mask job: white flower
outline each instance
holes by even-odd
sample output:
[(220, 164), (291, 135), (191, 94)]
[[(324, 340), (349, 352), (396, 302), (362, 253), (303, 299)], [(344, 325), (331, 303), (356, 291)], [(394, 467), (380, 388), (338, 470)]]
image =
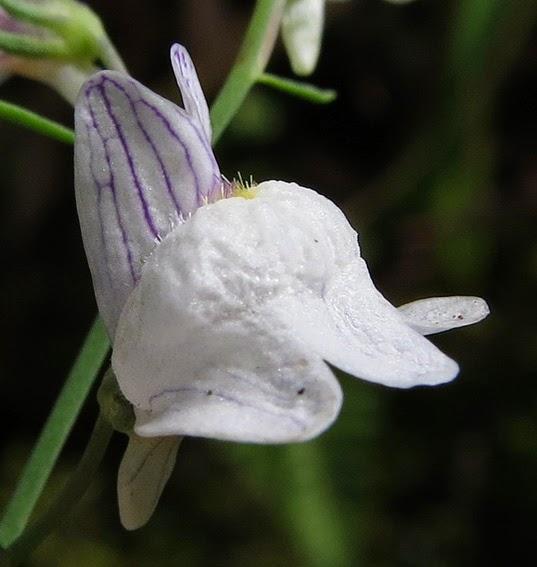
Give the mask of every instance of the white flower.
[(127, 528), (137, 528), (149, 519), (172, 468), (181, 435), (261, 443), (281, 443), (307, 440), (326, 430), (338, 415), (342, 399), (341, 389), (327, 362), (359, 378), (395, 387), (438, 384), (455, 378), (459, 366), (421, 335), (479, 321), (489, 312), (484, 301), (476, 298), (441, 298), (418, 301), (396, 310), (374, 287), (361, 254), (356, 234), (340, 210), (325, 197), (293, 183), (271, 180), (250, 188), (235, 187), (223, 182), (211, 149), (208, 111), (192, 62), (183, 47), (172, 47), (172, 60), (185, 108), (179, 108), (128, 77), (111, 72), (100, 73), (85, 84), (76, 106), (76, 193), (82, 231), (100, 310), (114, 343), (112, 365), (123, 394), (134, 407), (136, 423), (120, 469), (118, 484), (121, 518)]

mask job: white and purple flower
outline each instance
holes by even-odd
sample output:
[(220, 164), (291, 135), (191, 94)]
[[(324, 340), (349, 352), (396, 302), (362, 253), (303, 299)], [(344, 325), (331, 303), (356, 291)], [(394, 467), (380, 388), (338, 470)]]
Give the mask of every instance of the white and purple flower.
[(327, 363), (363, 379), (399, 388), (443, 383), (456, 377), (459, 366), (422, 336), (479, 321), (489, 313), (484, 300), (465, 297), (433, 298), (394, 308), (375, 288), (360, 252), (357, 235), (339, 209), (325, 197), (293, 183), (269, 181), (250, 187), (229, 184), (222, 177), (211, 148), (211, 129), (207, 105), (189, 55), (181, 45), (171, 47), (172, 61), (184, 108), (165, 100), (128, 76), (108, 71), (97, 74), (84, 85), (76, 105), (75, 171), (77, 206), (98, 305), (114, 345), (112, 366), (124, 397), (134, 406), (136, 421), (119, 473), (118, 490), (122, 523), (131, 530), (147, 522), (173, 467), (180, 438), (185, 435), (258, 443), (282, 443), (308, 440), (324, 431), (337, 417), (342, 401), (341, 389)]

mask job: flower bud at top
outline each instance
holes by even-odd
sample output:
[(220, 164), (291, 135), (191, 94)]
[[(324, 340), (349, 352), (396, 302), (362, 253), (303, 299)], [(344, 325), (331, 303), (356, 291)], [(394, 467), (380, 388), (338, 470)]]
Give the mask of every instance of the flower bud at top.
[(308, 75), (313, 72), (319, 58), (324, 20), (324, 10), (325, 0), (289, 0), (286, 6), (282, 22), (282, 36), (289, 58), (294, 73), (298, 75)]
[(8, 16), (0, 32), (0, 46), (4, 52), (32, 58), (55, 58), (77, 62), (91, 62), (99, 56), (101, 43), (106, 34), (98, 17), (86, 6), (74, 0), (0, 0), (0, 6)]
[(103, 51), (109, 43), (101, 21), (88, 7), (74, 0), (0, 0), (0, 74), (16, 74), (47, 83), (61, 93), (64, 97), (73, 102), (82, 83), (95, 71), (94, 62), (102, 56)]

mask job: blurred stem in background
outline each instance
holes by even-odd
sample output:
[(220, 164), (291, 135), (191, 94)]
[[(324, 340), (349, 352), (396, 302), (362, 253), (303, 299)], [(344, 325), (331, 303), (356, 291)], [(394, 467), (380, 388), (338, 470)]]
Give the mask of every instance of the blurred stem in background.
[(225, 444), (225, 454), (234, 469), (241, 471), (240, 478), (246, 489), (250, 491), (253, 498), (263, 497), (263, 504), (283, 529), (290, 535), (293, 550), (299, 558), (299, 563), (314, 567), (343, 567), (360, 564), (355, 562), (351, 548), (346, 522), (348, 518), (343, 511), (334, 486), (332, 470), (326, 461), (324, 439), (318, 438), (311, 441), (274, 447), (264, 447), (239, 444)]
[(50, 533), (51, 529), (66, 521), (73, 505), (77, 503), (84, 495), (89, 484), (93, 479), (100, 465), (113, 433), (112, 427), (100, 414), (83, 455), (76, 469), (71, 475), (60, 493), (43, 515), (28, 528), (8, 549), (9, 565), (15, 567), (20, 564), (43, 539)]
[(243, 42), (236, 61), (216, 99), (211, 109), (211, 119), (213, 130), (213, 143), (217, 142), (225, 129), (238, 111), (248, 93), (262, 75), (270, 59), (279, 30), (285, 4), (285, 0), (258, 0)]
[(345, 524), (345, 517), (341, 514), (327, 465), (321, 441), (317, 441), (296, 445), (289, 445), (284, 448), (282, 467), (282, 482), (288, 482), (287, 492), (289, 496), (282, 504), (286, 518), (288, 531), (295, 535), (295, 539), (311, 567), (344, 567), (352, 564)]
[(27, 128), (48, 137), (64, 143), (72, 145), (74, 142), (74, 132), (58, 123), (52, 121), (19, 106), (2, 100), (0, 100), (0, 120), (4, 120)]
[(108, 352), (109, 344), (105, 329), (98, 317), (89, 332), (84, 344), (71, 370), (25, 466), (13, 495), (8, 504), (0, 525), (0, 545), (5, 548), (10, 546), (22, 533), (42, 492), (70, 432)]

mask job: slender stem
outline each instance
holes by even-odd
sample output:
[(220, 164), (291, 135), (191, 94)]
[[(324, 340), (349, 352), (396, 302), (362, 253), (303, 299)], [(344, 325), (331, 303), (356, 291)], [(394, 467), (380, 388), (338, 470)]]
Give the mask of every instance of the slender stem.
[(337, 97), (336, 91), (332, 89), (322, 89), (312, 84), (282, 77), (268, 73), (262, 73), (258, 79), (259, 83), (281, 91), (293, 96), (303, 99), (316, 104), (327, 104), (333, 102)]
[(265, 69), (273, 49), (286, 0), (257, 0), (252, 17), (236, 61), (224, 85), (218, 95), (211, 109), (211, 117), (213, 129), (213, 143), (217, 142), (223, 132), (242, 104), (249, 91), (255, 84)]
[(25, 527), (71, 429), (108, 352), (109, 344), (105, 329), (99, 318), (94, 323), (60, 393), (55, 405), (46, 422), (32, 453), (23, 470), (15, 491), (0, 523), (0, 544), (5, 548), (19, 537)]
[(7, 551), (12, 567), (18, 566), (51, 531), (65, 520), (67, 515), (75, 504), (82, 498), (95, 474), (104, 456), (113, 432), (113, 428), (103, 417), (99, 415), (90, 439), (82, 457), (75, 471), (71, 476), (58, 496), (44, 514), (33, 524), (27, 530)]
[(106, 34), (101, 41), (100, 50), (101, 48), (100, 57), (106, 68), (128, 74), (127, 68), (123, 60), (114, 45), (109, 38)]
[(74, 132), (58, 123), (43, 117), (19, 106), (2, 100), (0, 100), (0, 119), (5, 120), (35, 131), (41, 134), (67, 144), (74, 144)]

